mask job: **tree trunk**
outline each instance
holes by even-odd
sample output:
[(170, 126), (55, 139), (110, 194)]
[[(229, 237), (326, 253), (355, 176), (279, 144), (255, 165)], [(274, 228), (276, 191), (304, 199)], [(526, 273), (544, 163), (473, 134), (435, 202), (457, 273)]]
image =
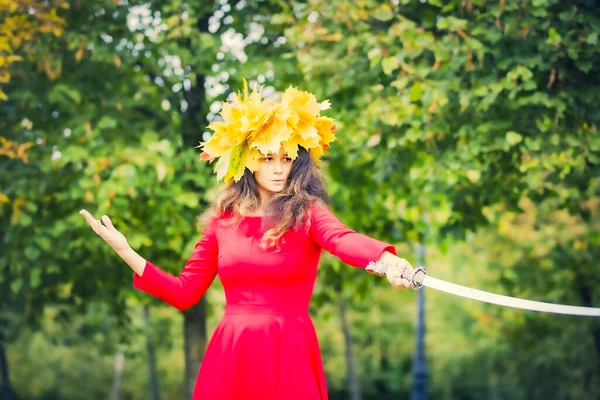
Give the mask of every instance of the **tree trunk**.
[[(184, 148), (196, 147), (202, 139), (202, 134), (207, 124), (206, 113), (207, 111), (206, 106), (205, 71), (194, 70), (196, 77), (196, 85), (183, 93), (184, 98), (188, 105), (182, 125), (182, 137)], [(197, 29), (202, 33), (209, 33), (208, 24), (210, 18), (214, 12), (206, 13), (197, 20)], [(192, 45), (190, 41), (189, 50), (193, 53), (199, 49), (191, 48)], [(195, 66), (191, 66), (193, 70)]]
[(203, 358), (207, 342), (206, 321), (206, 313), (205, 315), (206, 304), (205, 297), (201, 297), (203, 298), (194, 306), (188, 309), (183, 312), (184, 318), (184, 331), (185, 371), (185, 400), (191, 400), (199, 368)]
[(342, 330), (343, 331), (345, 346), (345, 355), (347, 370), (347, 381), (350, 400), (361, 400), (361, 391), (360, 382), (356, 370), (356, 364), (352, 346), (352, 342), (351, 329), (347, 319), (347, 314), (346, 303), (342, 295), (339, 296), (339, 307)]
[[(590, 286), (584, 284), (585, 280), (580, 276), (579, 276), (577, 281), (581, 282), (579, 289), (582, 300), (584, 306), (589, 307), (593, 307), (594, 305), (592, 302), (592, 290)], [(597, 358), (600, 364), (600, 328), (592, 328), (591, 333), (594, 342), (597, 355)]]
[(0, 366), (2, 378), (2, 399), (11, 400), (13, 399), (13, 394), (9, 378), (8, 365), (5, 353), (4, 344), (2, 340), (0, 340)]
[(500, 398), (498, 392), (498, 381), (497, 376), (493, 373), (492, 373), (489, 378), (489, 388), (488, 397), (487, 395), (488, 400), (499, 400)]
[(124, 355), (122, 351), (119, 351), (115, 356), (113, 382), (111, 390), (111, 397), (110, 395), (111, 400), (118, 400), (119, 396), (121, 383), (121, 379), (124, 367)]
[[(415, 354), (413, 359), (412, 372), (412, 379), (410, 400), (428, 400), (428, 395), (427, 391), (428, 383), (427, 363), (425, 355), (425, 336), (426, 332), (425, 319), (425, 288), (420, 288), (417, 293), (417, 323), (415, 335)], [(419, 242), (417, 246), (416, 257), (418, 264), (425, 265), (425, 252), (426, 248), (423, 242), (425, 241), (422, 234)]]
[[(201, 362), (203, 358), (207, 342), (206, 321), (206, 301), (204, 295), (196, 305), (184, 311), (184, 345), (185, 367), (184, 392), (186, 400), (191, 400)], [(185, 148), (196, 147), (202, 138), (202, 127), (207, 126), (206, 113), (206, 100), (205, 77), (204, 71), (195, 70), (196, 84), (182, 94), (188, 105), (182, 125), (182, 140)], [(197, 22), (197, 29), (203, 33), (208, 33), (208, 22), (213, 13), (212, 11), (202, 15)], [(191, 182), (188, 187), (196, 193), (200, 192), (204, 189)], [(192, 53), (198, 52), (197, 48), (193, 48), (190, 40), (187, 46)], [(201, 199), (198, 206), (205, 207)], [(198, 7), (202, 8), (206, 5), (198, 3)]]
[[(206, 301), (204, 295), (196, 305), (184, 311), (184, 347), (185, 367), (184, 392), (186, 400), (191, 400), (196, 381), (199, 368), (203, 358), (207, 342), (206, 321)], [(205, 71), (198, 69), (207, 68), (190, 65), (196, 77), (196, 84), (183, 92), (183, 96), (188, 105), (182, 123), (182, 140), (184, 148), (196, 147), (202, 139), (203, 127), (207, 126), (206, 109)], [(203, 33), (209, 33), (208, 26), (209, 20), (213, 13), (212, 7), (220, 7), (216, 2), (214, 6), (207, 6), (208, 2), (199, 2), (194, 5), (198, 12), (204, 13), (197, 19), (196, 28)], [(193, 44), (188, 38), (185, 45), (193, 54), (203, 51)], [(190, 182), (188, 186), (190, 190), (199, 193), (205, 189)], [(198, 204), (202, 208), (206, 206), (201, 199)], [(211, 8), (211, 12), (203, 12), (209, 8)]]
[(160, 400), (160, 397), (158, 381), (158, 377), (156, 365), (156, 360), (153, 336), (152, 334), (150, 314), (150, 307), (146, 304), (144, 307), (145, 327), (146, 335), (146, 339), (148, 358), (148, 364), (150, 375), (150, 385), (152, 400)]

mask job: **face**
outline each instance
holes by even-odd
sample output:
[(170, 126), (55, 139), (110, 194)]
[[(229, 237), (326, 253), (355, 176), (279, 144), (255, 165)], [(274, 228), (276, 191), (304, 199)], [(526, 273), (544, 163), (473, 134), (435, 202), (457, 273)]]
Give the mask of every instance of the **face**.
[(262, 199), (270, 197), (273, 193), (280, 192), (284, 187), (292, 166), (293, 160), (287, 156), (282, 147), (277, 154), (270, 153), (266, 155), (261, 155), (259, 162), (259, 169), (253, 173), (257, 182), (260, 195)]

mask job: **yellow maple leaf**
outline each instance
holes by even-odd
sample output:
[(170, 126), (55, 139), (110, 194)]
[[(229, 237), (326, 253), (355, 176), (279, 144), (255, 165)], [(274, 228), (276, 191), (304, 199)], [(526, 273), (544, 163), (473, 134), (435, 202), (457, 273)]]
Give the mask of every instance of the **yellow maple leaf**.
[(214, 169), (218, 180), (222, 179), (227, 183), (241, 179), (246, 168), (253, 172), (258, 170), (260, 154), (278, 153), (282, 146), (293, 160), (297, 157), (299, 145), (310, 151), (313, 158), (317, 159), (335, 138), (335, 125), (332, 119), (320, 116), (320, 112), (330, 107), (329, 101), (318, 102), (314, 95), (297, 89), (291, 86), (284, 92), (280, 103), (267, 99), (262, 99), (260, 92), (255, 89), (250, 94), (245, 79), (242, 93), (236, 93), (228, 103), (224, 104), (220, 114), (223, 120), (210, 123), (208, 127), (214, 132), (208, 141), (199, 143), (202, 150), (201, 159), (211, 162), (219, 157)]

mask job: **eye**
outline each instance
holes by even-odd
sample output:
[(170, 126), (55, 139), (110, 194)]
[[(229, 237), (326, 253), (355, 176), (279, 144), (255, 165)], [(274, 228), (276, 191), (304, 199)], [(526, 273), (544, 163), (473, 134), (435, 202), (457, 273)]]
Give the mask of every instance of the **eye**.
[(284, 159), (288, 162), (292, 162), (294, 160), (292, 158), (288, 157), (287, 157)]
[(273, 158), (271, 157), (266, 157), (265, 156), (264, 161), (272, 161)]

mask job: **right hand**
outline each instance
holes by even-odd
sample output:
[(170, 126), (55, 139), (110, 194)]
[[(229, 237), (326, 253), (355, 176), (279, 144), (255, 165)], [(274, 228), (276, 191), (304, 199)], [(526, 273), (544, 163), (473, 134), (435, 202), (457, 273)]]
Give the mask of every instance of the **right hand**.
[(128, 248), (129, 245), (125, 236), (116, 229), (107, 215), (102, 216), (103, 225), (100, 220), (96, 219), (86, 210), (82, 209), (79, 213), (84, 217), (96, 234), (97, 234), (111, 246), (117, 252)]

